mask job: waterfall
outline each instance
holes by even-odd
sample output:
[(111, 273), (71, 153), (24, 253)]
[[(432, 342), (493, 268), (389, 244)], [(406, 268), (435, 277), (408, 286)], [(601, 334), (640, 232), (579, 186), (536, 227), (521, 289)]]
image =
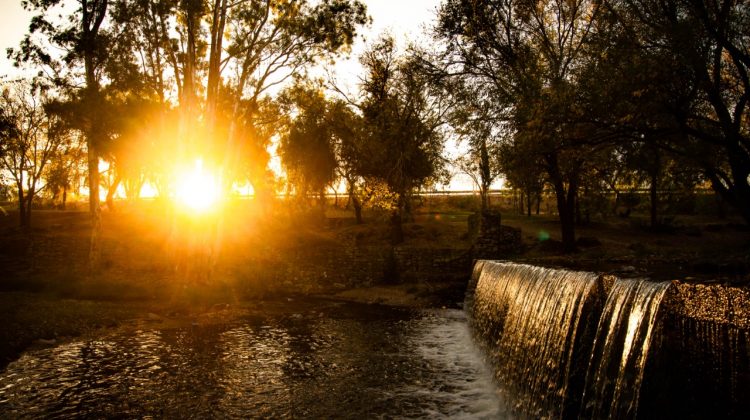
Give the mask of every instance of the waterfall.
[(640, 279), (624, 280), (617, 279), (612, 287), (601, 316), (588, 369), (581, 413), (583, 417), (594, 418), (636, 418), (640, 391), (659, 306), (670, 283), (665, 282), (657, 283)]
[(596, 325), (596, 318), (592, 317), (598, 300), (597, 276), (591, 273), (549, 269), (517, 264), (485, 261), (478, 276), (473, 304), (470, 309), (475, 329), (483, 339), (486, 348), (496, 368), (496, 377), (507, 400), (513, 402), (513, 408), (518, 414), (539, 417), (565, 417), (571, 407), (576, 407), (580, 400), (568, 387), (582, 375), (575, 370), (582, 360), (581, 355), (590, 354), (582, 337)]
[(535, 418), (746, 418), (750, 408), (750, 310), (750, 289), (717, 284), (705, 285), (676, 282), (653, 282), (643, 279), (621, 279), (589, 273), (544, 268), (506, 262), (477, 261), (467, 295), (467, 307), (475, 334), (494, 365), (498, 387), (515, 416)]

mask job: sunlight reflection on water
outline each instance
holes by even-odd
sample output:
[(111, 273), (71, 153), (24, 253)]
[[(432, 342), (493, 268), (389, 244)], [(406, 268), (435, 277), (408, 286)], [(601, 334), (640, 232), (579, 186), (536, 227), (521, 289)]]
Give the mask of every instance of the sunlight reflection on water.
[(279, 315), (230, 325), (210, 325), (179, 329), (145, 330), (111, 335), (94, 341), (76, 342), (25, 354), (0, 374), (0, 417), (70, 417), (74, 416), (175, 417), (357, 417), (377, 415), (388, 417), (496, 418), (504, 414), (491, 380), (491, 374), (473, 344), (463, 312), (455, 310), (417, 312), (381, 306), (322, 302), (308, 313)]

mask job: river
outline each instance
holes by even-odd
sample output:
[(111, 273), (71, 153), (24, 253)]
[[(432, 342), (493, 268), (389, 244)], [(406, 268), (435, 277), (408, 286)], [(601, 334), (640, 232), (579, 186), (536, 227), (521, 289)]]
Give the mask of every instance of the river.
[(69, 342), (53, 347), (27, 352), (0, 373), (0, 418), (35, 417), (56, 418), (79, 417), (172, 418), (246, 418), (250, 417), (319, 418), (499, 418), (509, 417), (492, 381), (492, 373), (472, 339), (465, 314), (459, 309), (420, 310), (307, 298), (302, 306), (289, 299), (289, 311), (261, 312), (225, 323), (195, 323), (177, 327), (148, 326), (111, 332), (96, 338)]

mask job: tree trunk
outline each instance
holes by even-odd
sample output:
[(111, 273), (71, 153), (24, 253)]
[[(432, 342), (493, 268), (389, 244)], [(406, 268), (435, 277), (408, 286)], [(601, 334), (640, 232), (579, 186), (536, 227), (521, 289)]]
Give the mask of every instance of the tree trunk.
[(402, 197), (403, 197), (403, 204), (399, 208), (403, 210), (400, 213), (401, 219), (402, 221), (413, 222), (413, 219), (411, 203), (411, 195), (404, 193)]
[(653, 176), (656, 174), (652, 174), (651, 181), (651, 185), (649, 186), (650, 204), (650, 223), (651, 229), (656, 229), (658, 222), (657, 218), (658, 216), (657, 212), (658, 210), (658, 196), (657, 192), (658, 180), (658, 176)]
[(216, 105), (218, 97), (221, 66), (221, 59), (224, 29), (226, 20), (227, 4), (227, 0), (215, 0), (213, 6), (213, 19), (211, 29), (211, 40), (209, 56), (208, 81), (207, 82), (206, 103), (209, 125), (213, 126), (216, 115)]
[(393, 212), (391, 219), (391, 241), (393, 245), (397, 245), (404, 242), (404, 234), (403, 230), (402, 219), (399, 211), (397, 210)]
[(404, 242), (403, 221), (404, 214), (407, 214), (407, 208), (408, 198), (406, 197), (406, 193), (403, 192), (398, 195), (397, 207), (391, 217), (391, 239), (393, 246)]
[(106, 198), (107, 207), (110, 211), (114, 211), (114, 206), (113, 199), (114, 201), (114, 196), (121, 182), (121, 177), (118, 173), (115, 178), (112, 184), (109, 186)]
[(92, 215), (96, 212), (99, 207), (100, 203), (99, 189), (100, 179), (98, 167), (98, 158), (94, 150), (93, 141), (89, 140), (88, 145), (89, 150), (88, 154), (89, 190), (89, 210)]
[(615, 196), (614, 203), (613, 207), (612, 212), (613, 215), (617, 216), (617, 209), (619, 205), (620, 199), (620, 194), (619, 190), (614, 189)]
[(489, 210), (489, 190), (491, 182), (491, 171), (489, 153), (487, 146), (487, 138), (482, 137), (480, 145), (480, 180), (481, 184), (480, 188), (481, 200), (481, 212), (482, 214)]
[(485, 213), (489, 208), (488, 199), (488, 194), (487, 190), (483, 184), (481, 187), (480, 185), (480, 201), (481, 199), (480, 207), (481, 213)]
[(354, 211), (357, 224), (363, 224), (362, 215), (362, 203), (356, 195), (354, 182), (348, 181), (349, 186), (348, 187), (348, 191), (349, 201), (352, 203)]
[(91, 230), (89, 260), (89, 268), (91, 272), (95, 272), (98, 268), (101, 254), (101, 246), (100, 242), (101, 234), (101, 215), (99, 191), (99, 187), (100, 179), (98, 167), (98, 158), (93, 145), (93, 139), (90, 133), (87, 140), (89, 149), (88, 154), (89, 190), (89, 208), (91, 219)]
[(326, 200), (325, 187), (321, 187), (319, 191), (319, 211), (320, 213), (322, 218), (325, 218)]
[(19, 214), (19, 226), (22, 228), (28, 228), (26, 217), (26, 201), (22, 184), (17, 186), (18, 192)]
[(561, 230), (563, 252), (567, 253), (574, 252), (576, 248), (575, 243), (575, 222), (577, 187), (577, 183), (576, 174), (569, 176), (567, 189), (555, 155), (551, 155), (547, 157), (547, 169), (555, 191)]
[[(99, 186), (98, 153), (99, 142), (97, 137), (101, 132), (98, 111), (93, 108), (89, 110), (91, 114), (91, 120), (86, 130), (89, 180), (89, 208), (92, 219), (91, 245), (89, 259), (89, 264), (92, 271), (98, 269), (100, 253), (101, 219), (99, 200)], [(104, 20), (108, 5), (108, 0), (99, 0), (93, 4), (90, 11), (86, 6), (82, 7), (82, 50), (83, 54), (86, 86), (85, 90), (88, 106), (97, 106), (99, 101), (99, 85), (96, 74), (95, 60), (97, 56), (97, 43), (98, 32)]]
[(362, 203), (357, 196), (354, 190), (354, 186), (349, 191), (349, 199), (352, 203), (352, 207), (354, 208), (354, 216), (357, 220), (357, 224), (360, 225), (362, 224)]
[(32, 205), (33, 203), (34, 194), (31, 192), (27, 192), (26, 199), (27, 203), (25, 211), (26, 211), (25, 220), (25, 227), (28, 229), (32, 228), (31, 227)]
[(566, 193), (564, 186), (562, 182), (555, 182), (555, 188), (557, 199), (557, 204), (561, 229), (563, 251), (567, 253), (575, 251), (575, 198)]
[(651, 229), (656, 229), (659, 221), (657, 220), (658, 202), (657, 190), (659, 181), (659, 177), (661, 169), (661, 165), (660, 152), (655, 143), (650, 143), (652, 150), (652, 154), (654, 158), (653, 166), (650, 169), (650, 184), (649, 188), (650, 204), (650, 223)]
[(527, 217), (530, 217), (532, 213), (532, 201), (533, 199), (531, 191), (528, 191), (526, 195), (526, 213)]
[(536, 214), (537, 216), (540, 215), (540, 208), (542, 199), (542, 195), (543, 194), (539, 193), (537, 194), (536, 195)]
[(356, 222), (358, 224), (363, 224), (362, 211), (362, 205), (359, 199), (355, 197), (352, 197), (353, 208), (354, 210)]

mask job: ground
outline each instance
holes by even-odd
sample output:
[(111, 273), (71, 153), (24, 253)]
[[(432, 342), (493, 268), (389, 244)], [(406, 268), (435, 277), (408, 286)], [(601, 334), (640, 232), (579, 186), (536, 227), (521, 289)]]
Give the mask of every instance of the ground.
[[(239, 263), (254, 249), (306, 247), (315, 248), (353, 239), (358, 244), (389, 247), (388, 212), (366, 214), (366, 224), (356, 225), (350, 212), (341, 209), (328, 211), (326, 220), (314, 215), (302, 216), (277, 211), (272, 217), (243, 203), (230, 208), (229, 215), (211, 223), (199, 222), (149, 202), (134, 206), (120, 205), (117, 211), (104, 210), (104, 235), (109, 245), (100, 275), (88, 275), (85, 268), (89, 229), (88, 215), (83, 211), (35, 211), (31, 233), (18, 230), (14, 212), (0, 218), (0, 338), (0, 366), (4, 366), (25, 349), (56, 344), (74, 337), (98, 335), (102, 329), (137, 327), (154, 323), (221, 322), (251, 312), (271, 310), (286, 298), (277, 295), (237, 293), (232, 283), (194, 281), (186, 284), (174, 280), (184, 272), (180, 266), (165, 268), (162, 260), (177, 253), (172, 243), (186, 244), (185, 260), (194, 259), (207, 239), (221, 241), (223, 258)], [(750, 229), (737, 218), (721, 219), (704, 215), (680, 215), (656, 231), (646, 228), (646, 216), (635, 214), (627, 218), (609, 216), (578, 227), (579, 251), (568, 255), (560, 253), (558, 224), (554, 215), (521, 215), (507, 208), (501, 210), (503, 224), (521, 229), (525, 253), (505, 258), (528, 263), (657, 278), (730, 283), (747, 288), (750, 263)], [(405, 224), (408, 248), (471, 248), (467, 220), (473, 209), (456, 200), (424, 199), (417, 210), (414, 221)], [(464, 282), (387, 284), (322, 291), (327, 298), (412, 307), (455, 307), (462, 300)], [(68, 249), (43, 250), (50, 238), (73, 245)], [(175, 236), (174, 223), (188, 223), (189, 236)], [(28, 253), (46, 252), (45, 257), (27, 259)]]

